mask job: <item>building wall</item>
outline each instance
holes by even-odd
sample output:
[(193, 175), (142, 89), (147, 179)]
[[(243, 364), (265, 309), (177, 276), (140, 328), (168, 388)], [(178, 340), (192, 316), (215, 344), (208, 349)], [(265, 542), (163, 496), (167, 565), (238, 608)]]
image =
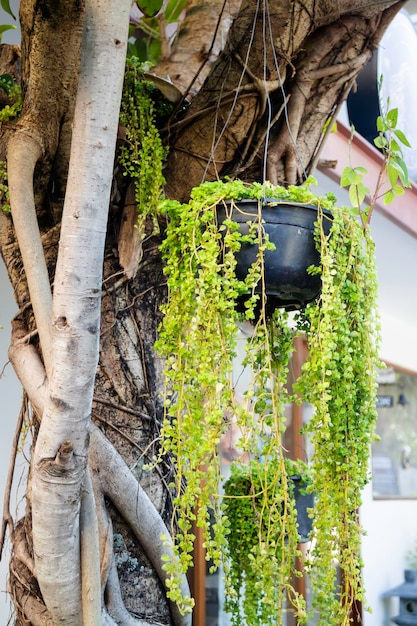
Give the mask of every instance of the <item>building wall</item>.
[[(417, 265), (417, 242), (415, 238), (402, 230), (385, 217), (377, 214), (372, 226), (376, 247), (380, 286), (379, 290), (382, 333), (381, 358), (396, 365), (417, 373), (417, 285), (415, 269)], [(417, 543), (417, 500), (373, 500), (372, 489), (370, 484), (364, 493), (361, 519), (367, 533), (363, 540), (364, 578), (368, 601), (372, 609), (372, 614), (365, 614), (364, 626), (379, 626), (393, 624), (387, 616), (398, 615), (398, 599), (383, 600), (380, 594), (403, 582), (403, 571), (407, 566), (407, 553)]]

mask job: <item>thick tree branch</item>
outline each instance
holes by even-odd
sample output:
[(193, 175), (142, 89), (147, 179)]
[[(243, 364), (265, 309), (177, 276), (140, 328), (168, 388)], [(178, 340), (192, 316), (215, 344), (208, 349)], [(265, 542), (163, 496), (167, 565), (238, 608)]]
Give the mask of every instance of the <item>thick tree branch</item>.
[[(51, 313), (51, 289), (39, 232), (36, 210), (41, 198), (45, 195), (45, 188), (34, 190), (33, 184), (35, 168), (41, 160), (46, 173), (50, 171), (54, 160), (59, 173), (55, 181), (56, 187), (61, 187), (64, 183), (68, 161), (65, 152), (63, 137), (68, 126), (66, 120), (72, 117), (72, 99), (77, 83), (82, 15), (82, 0), (56, 4), (53, 14), (45, 11), (44, 2), (34, 3), (30, 0), (22, 0), (20, 7), (23, 55), (22, 73), (24, 96), (22, 112), (11, 135), (7, 148), (8, 180), (13, 219), (20, 248), (47, 372), (51, 372), (51, 342), (50, 335)], [(51, 64), (49, 58), (51, 49), (55, 51), (55, 62)], [(60, 143), (60, 156), (56, 155)]]
[(27, 337), (27, 332), (21, 319), (18, 315), (12, 322), (12, 330), (11, 343), (8, 354), (11, 363), (31, 403), (39, 417), (42, 415), (45, 405), (47, 389), (47, 379), (44, 366), (41, 361), (37, 350)]
[(13, 220), (27, 278), (30, 296), (41, 343), (42, 351), (46, 370), (49, 377), (52, 367), (52, 354), (50, 330), (52, 306), (52, 294), (37, 219), (33, 187), (33, 182), (35, 167), (42, 154), (42, 147), (35, 138), (22, 131), (13, 135), (9, 141), (7, 158), (9, 189)]
[[(90, 456), (92, 471), (97, 471), (97, 478), (100, 482), (102, 492), (108, 497), (123, 516), (142, 545), (146, 546), (146, 553), (162, 582), (166, 581), (167, 575), (163, 568), (162, 554), (168, 555), (171, 559), (172, 553), (169, 546), (162, 545), (161, 536), (169, 536), (168, 530), (149, 498), (134, 477), (122, 458), (98, 428), (93, 428), (91, 434), (91, 447)], [(191, 622), (191, 615), (181, 615), (176, 605), (171, 603), (171, 610), (175, 626), (189, 626)], [(189, 588), (185, 575), (182, 582), (182, 592), (185, 597), (189, 596)], [(106, 467), (106, 474), (103, 480), (102, 473), (102, 466)]]
[[(344, 92), (345, 83), (350, 85), (365, 59), (370, 57), (393, 15), (402, 7), (403, 1), (388, 0), (382, 3), (340, 2), (336, 5), (329, 2), (272, 0), (266, 6), (243, 1), (239, 14), (231, 26), (227, 43), (200, 91), (194, 99), (171, 142), (171, 150), (165, 172), (168, 196), (186, 200), (192, 187), (204, 180), (210, 180), (227, 175), (232, 177), (244, 170), (247, 178), (263, 180), (265, 145), (259, 146), (256, 138), (262, 135), (261, 129), (267, 128), (268, 153), (274, 143), (276, 156), (271, 157), (268, 177), (283, 182), (300, 182), (310, 170), (309, 163), (320, 141), (322, 128), (335, 104)], [(247, 85), (255, 82), (266, 87), (250, 97), (240, 97)], [(326, 34), (338, 31), (342, 39), (334, 39), (333, 48), (329, 47)], [(276, 114), (287, 98), (290, 103), (277, 121)], [(253, 167), (248, 171), (242, 154), (253, 160)], [(223, 96), (231, 93), (239, 94), (231, 104)], [(247, 149), (247, 139), (252, 136), (256, 144)], [(269, 107), (263, 117), (259, 117), (266, 103)], [(253, 133), (253, 124), (258, 124), (259, 132)], [(268, 90), (268, 85), (277, 85), (275, 91)], [(338, 81), (331, 80), (337, 70)], [(218, 103), (214, 110), (213, 100)], [(257, 152), (254, 159), (252, 148)]]
[(101, 589), (99, 549), (99, 532), (93, 486), (89, 469), (85, 472), (83, 491), (81, 500), (80, 515), (80, 524), (81, 536), (80, 540), (81, 558), (82, 585), (83, 591), (82, 595), (83, 623), (89, 626), (101, 626), (101, 622), (102, 596)]
[[(171, 554), (169, 548), (163, 545), (160, 538), (161, 534), (169, 535), (168, 530), (151, 502), (119, 454), (99, 429), (93, 424), (91, 433), (90, 464), (96, 493), (95, 498), (101, 530), (101, 542), (100, 553), (105, 564), (101, 574), (102, 585), (107, 584), (108, 576), (112, 576), (109, 583), (110, 602), (109, 609), (111, 615), (126, 614), (120, 605), (115, 585), (114, 574), (108, 571), (113, 558), (107, 556), (109, 547), (112, 543), (112, 533), (108, 533), (109, 523), (102, 501), (103, 494), (110, 498), (143, 546), (146, 554), (155, 567), (162, 582), (165, 582), (166, 574), (162, 568), (162, 554)], [(36, 350), (29, 344), (16, 341), (10, 352), (10, 359), (22, 384), (26, 388), (30, 400), (39, 415), (44, 414), (44, 406), (47, 399), (47, 390), (45, 384), (45, 372)], [(190, 626), (191, 615), (181, 616), (174, 604), (171, 608), (175, 626)], [(188, 582), (184, 576), (183, 585), (183, 594), (189, 596)], [(22, 328), (19, 334), (23, 334)]]
[[(130, 0), (87, 0), (86, 6), (82, 55), (74, 119), (73, 137), (57, 264), (54, 282), (52, 340), (54, 367), (49, 383), (49, 391), (33, 458), (32, 504), (33, 541), (38, 582), (45, 602), (55, 621), (63, 626), (88, 626), (88, 616), (83, 617), (81, 609), (79, 522), (81, 488), (86, 468), (92, 399), (99, 349), (100, 303), (103, 255), (124, 71), (129, 18)], [(67, 448), (71, 453), (63, 466), (59, 462)]]
[[(185, 97), (191, 95), (199, 90), (211, 68), (223, 48), (231, 23), (238, 11), (241, 0), (191, 0), (187, 3), (186, 14), (175, 39), (169, 56), (161, 59), (154, 71), (161, 77), (169, 77)], [(200, 27), (204, 23), (204, 30)]]
[(27, 399), (24, 399), (19, 415), (13, 439), (11, 456), (8, 469), (4, 493), (3, 504), (3, 511), (0, 535), (0, 561), (1, 561), (6, 534), (7, 527), (9, 527), (9, 532), (13, 539), (14, 528), (14, 524), (10, 509), (10, 499), (13, 482), (15, 466), (19, 442), (23, 424), (24, 422), (25, 410), (27, 407)]
[[(274, 184), (278, 184), (277, 173), (277, 165), (283, 158), (285, 162), (285, 184), (296, 184), (300, 170), (304, 174), (308, 164), (301, 161), (297, 148), (298, 137), (306, 106), (317, 78), (332, 75), (323, 71), (329, 71), (329, 66), (320, 67), (324, 59), (331, 51), (335, 49), (347, 31), (353, 30), (354, 24), (358, 21), (356, 17), (342, 19), (338, 24), (332, 24), (318, 31), (309, 41), (299, 67), (297, 67), (291, 90), (292, 96), (289, 102), (286, 123), (282, 125), (279, 133), (276, 139), (270, 147), (267, 157), (267, 179)], [(349, 71), (354, 70), (356, 74), (370, 57), (372, 53), (370, 49), (365, 53), (363, 53), (350, 62)], [(337, 64), (330, 66), (333, 72)], [(317, 71), (321, 74), (317, 77)]]

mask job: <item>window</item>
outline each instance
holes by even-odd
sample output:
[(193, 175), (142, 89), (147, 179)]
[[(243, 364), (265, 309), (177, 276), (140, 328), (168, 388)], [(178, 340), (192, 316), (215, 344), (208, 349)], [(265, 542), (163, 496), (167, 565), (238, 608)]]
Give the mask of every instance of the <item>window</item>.
[(417, 498), (417, 375), (392, 366), (388, 366), (379, 373), (379, 381), (377, 403), (378, 416), (376, 430), (379, 440), (373, 443), (372, 450), (372, 479), (373, 495), (375, 499), (388, 498)]

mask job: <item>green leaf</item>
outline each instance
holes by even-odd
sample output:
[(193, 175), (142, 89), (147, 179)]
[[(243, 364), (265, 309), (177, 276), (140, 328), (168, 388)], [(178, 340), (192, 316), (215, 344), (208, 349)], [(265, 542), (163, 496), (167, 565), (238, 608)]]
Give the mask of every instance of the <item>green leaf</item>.
[(132, 56), (137, 57), (140, 61), (144, 62), (148, 60), (148, 53), (147, 44), (145, 39), (138, 38), (133, 41), (135, 42), (128, 41), (128, 56)]
[(2, 9), (14, 19), (16, 20), (16, 16), (14, 14), (11, 9), (9, 0), (0, 0), (0, 5)]
[(367, 194), (369, 194), (369, 188), (367, 187), (362, 183), (360, 183), (357, 187), (358, 191), (358, 195), (360, 203), (361, 205), (363, 201), (364, 201)]
[(387, 112), (386, 118), (388, 123), (391, 128), (395, 128), (397, 126), (398, 120), (398, 108), (393, 108)]
[(3, 33), (9, 30), (15, 30), (16, 28), (16, 26), (15, 25), (3, 24), (4, 25), (0, 25), (0, 44), (1, 42)]
[(349, 189), (349, 198), (352, 205), (353, 206), (359, 208), (361, 203), (359, 199), (358, 193), (357, 186), (352, 185)]
[(362, 180), (363, 174), (368, 173), (366, 169), (362, 167), (358, 167), (354, 168), (348, 166), (343, 169), (340, 185), (344, 187), (351, 185), (355, 185), (359, 184)]
[(393, 153), (401, 155), (402, 153), (401, 147), (394, 137), (391, 137), (389, 144), (389, 146), (391, 153)]
[(164, 12), (164, 18), (166, 23), (172, 23), (177, 21), (186, 4), (186, 0), (169, 0)]
[(357, 184), (352, 184), (349, 189), (349, 196), (351, 204), (355, 207), (359, 208), (365, 199), (366, 195), (369, 194), (369, 190), (361, 181)]
[(393, 186), (393, 191), (396, 196), (400, 196), (404, 194), (405, 192), (403, 185), (397, 184)]
[(399, 155), (392, 155), (389, 161), (388, 166), (396, 169), (400, 178), (401, 182), (405, 187), (409, 187), (410, 185), (408, 174), (408, 168), (403, 158)]
[(410, 187), (411, 185), (409, 179), (408, 172), (408, 168), (405, 162), (401, 157), (397, 157), (396, 161), (399, 166), (401, 170), (400, 177), (402, 184), (406, 187)]
[(381, 134), (374, 139), (374, 143), (377, 148), (382, 149), (386, 147), (387, 143), (387, 141), (385, 137)]
[(376, 122), (378, 132), (381, 133), (385, 130), (384, 127), (384, 122), (382, 117), (380, 116), (378, 116)]
[(152, 17), (156, 15), (161, 9), (163, 4), (163, 0), (136, 0), (137, 5), (144, 15), (148, 17)]
[(161, 51), (161, 43), (160, 39), (155, 39), (150, 42), (149, 47), (149, 58), (153, 63), (157, 63), (160, 57)]
[(358, 185), (362, 180), (363, 176), (355, 171), (354, 170), (351, 174), (350, 179), (351, 177), (351, 184), (356, 185)]
[(395, 198), (395, 194), (393, 190), (391, 189), (384, 194), (383, 199), (384, 203), (387, 205), (391, 203)]
[(391, 187), (394, 187), (400, 175), (401, 170), (400, 169), (396, 163), (392, 161), (388, 163), (387, 167), (387, 171), (388, 177)]
[(404, 133), (400, 130), (395, 130), (394, 133), (401, 143), (406, 146), (411, 148), (411, 145), (408, 140)]
[(349, 186), (351, 183), (351, 176), (352, 168), (348, 167), (345, 167), (342, 173), (340, 181), (340, 185), (343, 187)]

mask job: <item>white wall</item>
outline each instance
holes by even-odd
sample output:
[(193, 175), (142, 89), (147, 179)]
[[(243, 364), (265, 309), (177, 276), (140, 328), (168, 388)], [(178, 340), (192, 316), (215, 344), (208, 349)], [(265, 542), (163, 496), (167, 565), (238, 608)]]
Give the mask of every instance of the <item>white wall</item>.
[[(376, 214), (373, 219), (372, 230), (376, 246), (378, 270), (380, 284), (379, 295), (382, 329), (381, 358), (417, 373), (417, 240), (381, 215)], [(417, 500), (373, 500), (371, 485), (364, 493), (364, 501), (361, 511), (361, 519), (367, 533), (363, 540), (364, 578), (368, 601), (372, 609), (372, 614), (365, 613), (365, 626), (387, 626), (392, 623), (388, 616), (398, 615), (398, 598), (382, 599), (381, 594), (403, 582), (403, 571), (407, 566), (407, 554), (417, 542)]]
[(366, 532), (362, 547), (362, 554), (365, 565), (363, 573), (367, 601), (373, 613), (364, 612), (364, 626), (394, 626), (389, 616), (396, 616), (399, 612), (399, 601), (397, 597), (386, 599), (382, 598), (383, 593), (395, 587), (404, 581), (403, 571), (408, 567), (407, 560), (407, 552), (414, 547), (417, 537), (417, 500), (372, 500), (372, 486), (368, 485), (363, 495), (363, 505), (361, 509), (361, 521)]

